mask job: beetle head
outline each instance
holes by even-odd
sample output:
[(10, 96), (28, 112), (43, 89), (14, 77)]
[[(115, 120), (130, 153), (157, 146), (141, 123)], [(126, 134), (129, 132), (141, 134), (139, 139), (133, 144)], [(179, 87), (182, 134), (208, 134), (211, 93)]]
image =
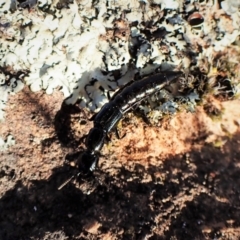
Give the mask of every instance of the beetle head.
[(85, 151), (81, 156), (78, 162), (78, 166), (79, 172), (82, 172), (83, 174), (87, 174), (93, 171), (94, 171), (97, 166), (99, 157), (95, 154), (90, 152), (91, 151)]

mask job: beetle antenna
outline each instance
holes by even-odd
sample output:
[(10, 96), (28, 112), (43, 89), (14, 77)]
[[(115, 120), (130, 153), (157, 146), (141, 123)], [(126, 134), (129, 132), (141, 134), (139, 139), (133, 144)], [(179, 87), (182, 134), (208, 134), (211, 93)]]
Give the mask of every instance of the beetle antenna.
[(80, 172), (78, 173), (74, 175), (73, 175), (58, 187), (58, 190), (60, 190), (64, 187), (75, 178), (77, 178), (81, 173)]

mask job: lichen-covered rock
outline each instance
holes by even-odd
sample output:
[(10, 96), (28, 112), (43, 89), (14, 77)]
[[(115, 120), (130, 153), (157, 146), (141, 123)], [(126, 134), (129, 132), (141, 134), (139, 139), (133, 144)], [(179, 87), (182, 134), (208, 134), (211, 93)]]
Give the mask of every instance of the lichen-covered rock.
[[(233, 1), (221, 1), (222, 10), (216, 2), (206, 1), (197, 2), (192, 0), (186, 5), (183, 1), (170, 1), (160, 0), (151, 2), (134, 0), (128, 1), (86, 1), (48, 0), (44, 1), (28, 0), (26, 1), (6, 1), (0, 4), (0, 30), (1, 34), (0, 47), (0, 67), (6, 69), (11, 67), (14, 72), (22, 70), (30, 72), (22, 80), (33, 91), (45, 90), (47, 94), (51, 94), (58, 86), (67, 98), (66, 102), (73, 104), (80, 98), (82, 106), (86, 106), (93, 111), (99, 109), (107, 100), (107, 91), (114, 90), (132, 80), (135, 74), (142, 76), (159, 71), (164, 71), (178, 69), (189, 72), (199, 67), (200, 72), (204, 69), (204, 74), (208, 74), (209, 69), (216, 66), (215, 61), (215, 56), (236, 42), (240, 34), (239, 23), (240, 19), (239, 12), (235, 11), (239, 5)], [(203, 61), (207, 61), (209, 66), (202, 66)], [(226, 71), (226, 76), (233, 74)]]

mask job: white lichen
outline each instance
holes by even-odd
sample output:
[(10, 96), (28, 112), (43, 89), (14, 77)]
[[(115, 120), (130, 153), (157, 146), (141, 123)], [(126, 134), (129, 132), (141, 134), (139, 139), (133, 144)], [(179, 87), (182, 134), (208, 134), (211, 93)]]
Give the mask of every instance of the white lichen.
[(240, 2), (235, 0), (224, 0), (226, 1), (222, 1), (221, 4), (222, 9), (228, 14), (230, 15), (237, 12), (239, 13)]
[[(218, 52), (222, 51), (238, 40), (240, 32), (239, 26), (240, 16), (238, 9), (240, 4), (232, 0), (226, 0), (221, 2), (222, 9), (218, 9), (213, 1), (188, 1), (188, 6), (184, 1), (170, 0), (162, 0), (146, 1), (141, 0), (103, 1), (75, 1), (59, 7), (59, 1), (45, 0), (38, 1), (34, 0), (21, 1), (18, 9), (17, 1), (5, 1), (0, 3), (0, 32), (1, 36), (0, 43), (0, 67), (5, 69), (10, 68), (14, 71), (26, 70), (30, 73), (24, 78), (24, 82), (33, 91), (45, 90), (47, 94), (52, 94), (55, 88), (59, 88), (67, 99), (67, 103), (72, 104), (81, 99), (81, 106), (87, 106), (92, 110), (97, 110), (107, 101), (106, 92), (110, 90), (114, 90), (132, 80), (137, 72), (141, 77), (152, 73), (157, 69), (164, 71), (178, 69), (187, 70), (191, 67), (193, 62), (197, 61), (197, 67), (202, 59), (206, 59), (210, 62), (212, 57), (210, 52)], [(197, 11), (203, 16), (204, 20), (199, 30), (194, 29), (186, 19), (185, 12), (193, 12)], [(10, 86), (5, 86), (4, 77), (0, 76), (1, 83), (8, 93), (12, 91)], [(21, 81), (15, 91), (19, 91), (23, 86)]]
[(5, 151), (11, 146), (15, 145), (15, 140), (13, 136), (9, 134), (6, 138), (5, 141), (1, 136), (0, 139), (0, 151)]

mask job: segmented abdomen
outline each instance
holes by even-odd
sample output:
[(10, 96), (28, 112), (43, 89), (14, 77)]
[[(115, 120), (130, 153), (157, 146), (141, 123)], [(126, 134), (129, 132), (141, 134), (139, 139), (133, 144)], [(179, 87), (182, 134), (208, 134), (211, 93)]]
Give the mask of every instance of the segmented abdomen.
[(125, 113), (149, 96), (159, 91), (174, 80), (181, 76), (183, 72), (168, 72), (166, 73), (161, 73), (146, 77), (138, 81), (133, 82), (126, 87), (122, 89), (121, 89), (115, 94), (111, 100), (112, 103), (116, 106), (117, 106), (121, 113), (123, 114)]
[(168, 72), (164, 73), (161, 73), (146, 77), (140, 80), (131, 83), (116, 92), (113, 96), (109, 103), (105, 104), (96, 116), (94, 120), (94, 127), (101, 127), (104, 131), (108, 133), (113, 129), (124, 114), (135, 106), (150, 95), (156, 93), (161, 89), (168, 85), (174, 80), (181, 76), (183, 72)]

